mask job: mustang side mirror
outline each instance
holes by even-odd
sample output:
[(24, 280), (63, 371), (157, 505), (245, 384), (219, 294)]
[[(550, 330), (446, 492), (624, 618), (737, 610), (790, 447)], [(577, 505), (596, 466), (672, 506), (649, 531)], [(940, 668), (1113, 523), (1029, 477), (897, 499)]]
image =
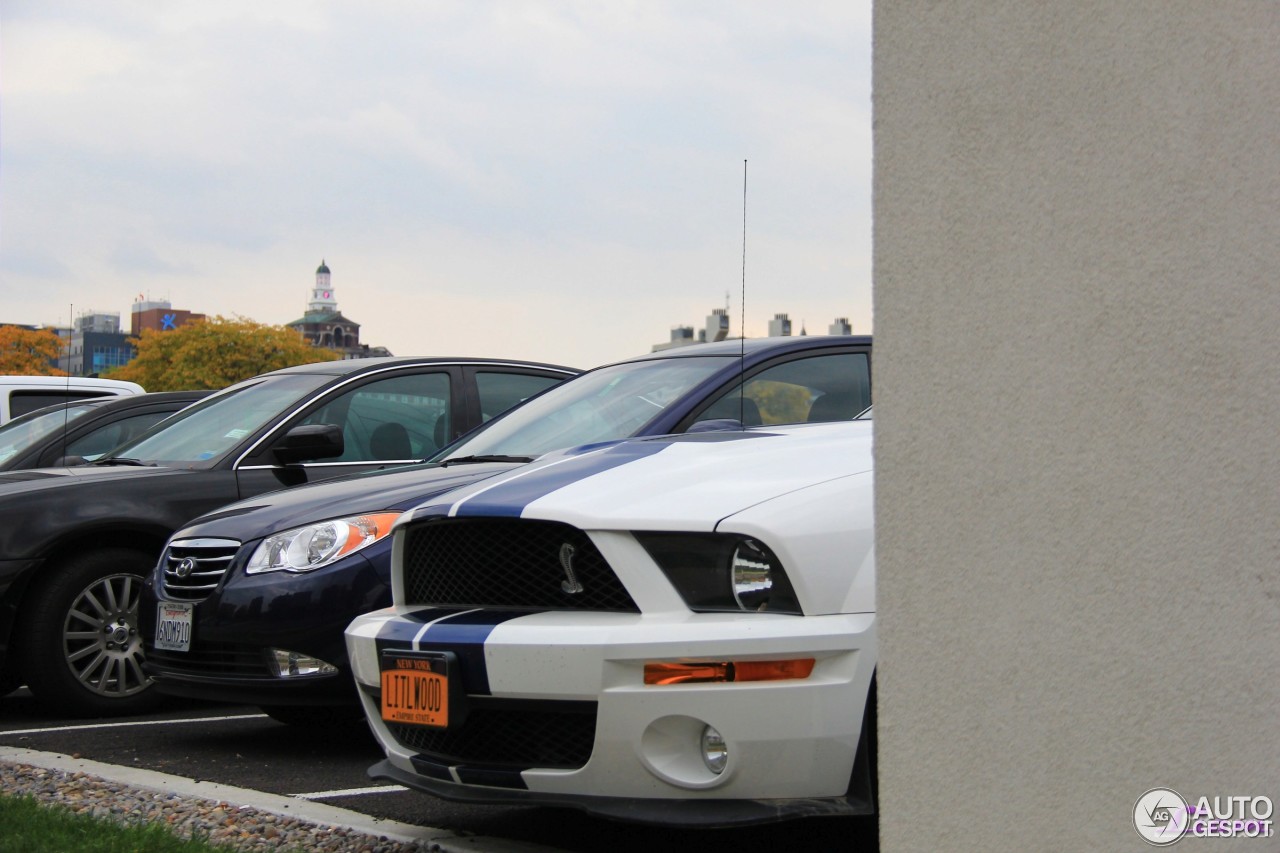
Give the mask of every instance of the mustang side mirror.
[(688, 433), (695, 433), (717, 431), (741, 431), (746, 429), (740, 420), (729, 418), (717, 418), (715, 419), (699, 420), (689, 427), (686, 431)]
[(314, 424), (294, 427), (288, 431), (273, 448), (273, 453), (279, 462), (286, 464), (307, 460), (329, 458), (342, 455), (345, 447), (343, 433), (340, 426), (332, 424)]

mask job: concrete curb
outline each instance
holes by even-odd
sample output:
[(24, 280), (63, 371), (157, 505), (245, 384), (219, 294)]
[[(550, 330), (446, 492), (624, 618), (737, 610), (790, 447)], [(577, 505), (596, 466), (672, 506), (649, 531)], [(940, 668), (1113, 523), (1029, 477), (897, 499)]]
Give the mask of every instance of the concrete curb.
[(403, 843), (417, 843), (445, 853), (556, 853), (555, 849), (526, 842), (483, 836), (462, 835), (449, 830), (379, 819), (350, 810), (302, 799), (166, 774), (146, 769), (125, 767), (60, 754), (0, 745), (0, 761), (74, 773), (78, 772), (131, 787), (177, 794), (186, 797), (225, 802), (237, 806), (250, 806), (265, 812), (327, 826), (334, 826)]

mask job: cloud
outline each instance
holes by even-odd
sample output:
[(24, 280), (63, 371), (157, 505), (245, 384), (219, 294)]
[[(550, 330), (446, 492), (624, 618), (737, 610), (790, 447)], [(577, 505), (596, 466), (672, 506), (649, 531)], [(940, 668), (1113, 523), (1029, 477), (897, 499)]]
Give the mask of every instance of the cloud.
[(11, 250), (0, 255), (0, 272), (17, 277), (37, 279), (53, 279), (65, 277), (68, 271), (67, 266), (54, 257), (34, 252), (25, 252), (19, 249)]
[(110, 261), (115, 270), (128, 274), (175, 274), (188, 275), (196, 271), (192, 265), (173, 263), (163, 258), (149, 246), (141, 242), (131, 241), (117, 246), (110, 256)]
[[(576, 364), (625, 356), (666, 338), (670, 325), (700, 322), (741, 284), (742, 160), (749, 159), (748, 244), (749, 332), (784, 310), (824, 329), (833, 316), (870, 317), (870, 4), (808, 2), (799, 7), (722, 2), (542, 3), (165, 2), (14, 1), (1, 11), (0, 262), (6, 295), (58, 280), (82, 302), (126, 310), (140, 275), (188, 309), (283, 323), (301, 314), (319, 258), (329, 257), (343, 311), (397, 351), (425, 346), (419, 331), (443, 305), (451, 319), (428, 340), (470, 342), (469, 353), (520, 341)], [(51, 301), (32, 305), (53, 323), (68, 299), (51, 290)], [(406, 320), (403, 299), (431, 315)]]

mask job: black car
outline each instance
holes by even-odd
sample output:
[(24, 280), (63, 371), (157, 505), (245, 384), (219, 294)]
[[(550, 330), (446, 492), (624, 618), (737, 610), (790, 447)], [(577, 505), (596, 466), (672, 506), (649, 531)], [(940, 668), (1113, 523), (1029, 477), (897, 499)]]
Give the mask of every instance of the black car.
[(167, 538), (188, 520), (235, 500), (349, 474), (416, 462), (434, 455), (439, 447), (505, 409), (577, 373), (571, 368), (512, 361), (436, 358), (377, 358), (326, 362), (278, 370), (236, 384), (194, 404), (93, 463), (74, 467), (34, 469), (0, 474), (0, 678), (0, 692), (25, 682), (39, 699), (59, 714), (134, 713), (156, 698), (141, 667), (142, 648), (137, 619), (142, 580), (155, 566)]
[(631, 437), (793, 422), (852, 419), (871, 404), (871, 338), (813, 336), (698, 344), (648, 355), (586, 372), (469, 434), (424, 465), (326, 483), (231, 505), (193, 522), (174, 535), (145, 587), (140, 616), (146, 649), (145, 670), (164, 694), (259, 705), (279, 721), (304, 724), (361, 715), (344, 647), (343, 629), (357, 615), (391, 605), (389, 528), (402, 513), (449, 490), (510, 469), (552, 450)]
[(8, 471), (76, 464), (95, 460), (150, 428), (163, 419), (211, 393), (201, 390), (104, 397), (71, 402), (45, 407), (16, 418), (0, 427), (0, 471)]

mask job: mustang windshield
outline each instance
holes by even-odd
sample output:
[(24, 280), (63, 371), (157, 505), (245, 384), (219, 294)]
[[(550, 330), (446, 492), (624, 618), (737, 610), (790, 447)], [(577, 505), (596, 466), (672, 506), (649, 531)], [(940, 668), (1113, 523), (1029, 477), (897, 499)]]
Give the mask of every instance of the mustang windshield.
[(702, 356), (660, 359), (619, 364), (586, 373), (554, 387), (430, 460), (436, 462), (475, 456), (535, 457), (552, 450), (630, 437), (661, 413), (664, 408), (737, 357)]
[(297, 404), (318, 387), (331, 380), (332, 376), (316, 374), (286, 374), (232, 388), (197, 403), (164, 421), (132, 442), (116, 449), (110, 457), (99, 460), (99, 464), (109, 464), (114, 457), (144, 464), (172, 463), (209, 464), (259, 430), (276, 416)]

